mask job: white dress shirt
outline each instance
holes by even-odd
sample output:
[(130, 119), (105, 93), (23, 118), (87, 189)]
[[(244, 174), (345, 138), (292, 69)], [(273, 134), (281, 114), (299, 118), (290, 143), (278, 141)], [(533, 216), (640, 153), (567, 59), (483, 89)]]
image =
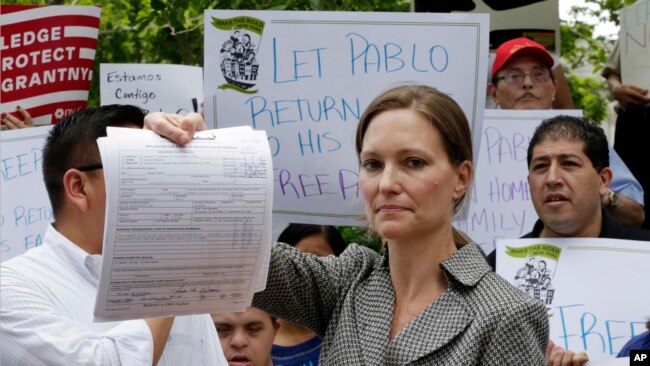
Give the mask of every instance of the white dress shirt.
[[(0, 362), (3, 366), (22, 365), (151, 365), (153, 357), (153, 340), (150, 329), (144, 320), (98, 323), (93, 323), (93, 310), (99, 279), (101, 256), (88, 254), (66, 238), (50, 225), (45, 234), (42, 246), (28, 251), (24, 254), (0, 264)], [(176, 317), (163, 354), (158, 365), (227, 365), (213, 322), (208, 314)]]

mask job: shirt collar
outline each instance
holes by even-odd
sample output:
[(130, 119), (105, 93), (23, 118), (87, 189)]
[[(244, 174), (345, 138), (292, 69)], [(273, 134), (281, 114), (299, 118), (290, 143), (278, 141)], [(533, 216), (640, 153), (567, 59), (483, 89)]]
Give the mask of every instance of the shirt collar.
[(73, 264), (73, 270), (94, 283), (98, 283), (101, 266), (101, 255), (91, 255), (85, 251), (58, 231), (50, 224), (47, 229), (45, 234), (48, 238), (47, 242), (53, 245), (59, 255), (66, 258), (66, 262)]
[(451, 255), (441, 262), (441, 266), (447, 274), (447, 276), (452, 278), (466, 286), (475, 286), (481, 279), (484, 275), (491, 271), (490, 267), (487, 263), (485, 257), (475, 243), (469, 243), (464, 245)]

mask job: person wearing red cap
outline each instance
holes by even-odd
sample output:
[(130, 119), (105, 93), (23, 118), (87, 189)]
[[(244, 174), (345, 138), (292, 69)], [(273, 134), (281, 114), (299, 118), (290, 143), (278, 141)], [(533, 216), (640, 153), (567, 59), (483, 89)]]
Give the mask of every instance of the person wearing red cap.
[[(553, 57), (541, 44), (526, 38), (517, 38), (503, 43), (496, 51), (495, 58), (492, 68), (492, 80), (488, 87), (488, 92), (498, 106), (503, 109), (551, 109), (558, 89), (558, 84), (553, 75), (552, 69), (554, 62)], [(609, 192), (602, 197), (602, 205), (610, 211), (613, 216), (625, 224), (638, 227), (643, 223), (645, 216), (642, 205), (643, 199), (643, 190), (638, 182), (616, 153), (610, 147), (610, 158), (614, 176)]]
[(551, 109), (558, 86), (553, 76), (552, 69), (554, 62), (553, 58), (542, 45), (526, 38), (517, 38), (504, 43), (497, 49), (492, 69), (492, 82), (488, 86), (489, 94), (502, 109)]

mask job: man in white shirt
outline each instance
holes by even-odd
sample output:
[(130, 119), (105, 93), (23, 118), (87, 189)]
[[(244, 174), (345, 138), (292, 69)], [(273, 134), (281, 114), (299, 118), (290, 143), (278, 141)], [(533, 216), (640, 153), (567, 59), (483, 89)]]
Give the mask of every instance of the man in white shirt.
[(113, 105), (88, 109), (75, 113), (54, 126), (47, 139), (43, 154), (43, 174), (56, 222), (48, 227), (42, 246), (31, 250), (0, 265), (0, 317), (1, 343), (0, 364), (8, 365), (227, 365), (213, 324), (209, 314), (102, 323), (93, 323), (93, 308), (99, 280), (106, 199), (103, 173), (96, 138), (106, 135), (106, 126), (142, 128), (144, 119), (142, 111), (138, 107)]

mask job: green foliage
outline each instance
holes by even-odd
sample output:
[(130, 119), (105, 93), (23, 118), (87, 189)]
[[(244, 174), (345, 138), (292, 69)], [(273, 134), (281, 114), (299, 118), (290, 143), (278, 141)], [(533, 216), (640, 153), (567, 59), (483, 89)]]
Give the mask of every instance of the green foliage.
[[(598, 75), (606, 62), (615, 40), (594, 34), (596, 23), (609, 22), (619, 25), (618, 12), (622, 7), (632, 5), (636, 0), (586, 0), (582, 5), (572, 7), (570, 19), (561, 19), (561, 54), (568, 76), (569, 87), (576, 107), (584, 111), (585, 116), (598, 123), (607, 118), (607, 102), (611, 97), (608, 91), (606, 81)], [(578, 75), (577, 70), (587, 68), (594, 75), (582, 76)]]
[(610, 42), (602, 36), (595, 37), (594, 33), (595, 24), (588, 24), (581, 22), (576, 22), (570, 26), (564, 22), (561, 26), (561, 52), (562, 58), (568, 61), (567, 65), (569, 69), (575, 69), (587, 65), (592, 66), (594, 72), (599, 71), (606, 62), (608, 56), (605, 47), (611, 48)]
[(379, 237), (370, 234), (370, 233), (366, 227), (341, 226), (337, 228), (341, 233), (346, 243), (356, 243), (370, 248), (374, 250), (379, 253), (381, 253), (382, 247), (382, 243)]
[(575, 74), (570, 74), (568, 77), (569, 86), (571, 94), (575, 102), (581, 104), (580, 108), (584, 109), (584, 116), (590, 120), (599, 122), (604, 120), (607, 116), (607, 97), (608, 93), (605, 81), (602, 78), (589, 76), (585, 77), (581, 77)]

